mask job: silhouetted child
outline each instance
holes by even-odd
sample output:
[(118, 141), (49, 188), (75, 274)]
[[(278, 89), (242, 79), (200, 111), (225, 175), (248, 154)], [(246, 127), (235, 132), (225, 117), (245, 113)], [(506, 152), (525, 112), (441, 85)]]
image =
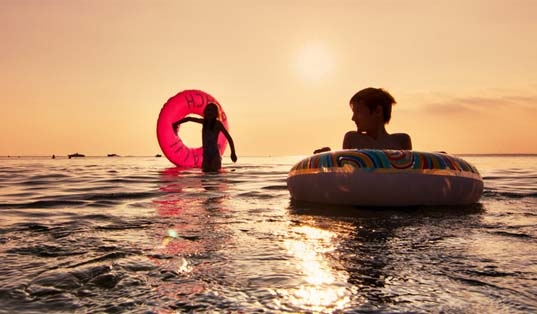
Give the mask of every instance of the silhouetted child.
[(217, 172), (221, 167), (221, 158), (218, 145), (218, 136), (221, 131), (228, 140), (231, 150), (231, 161), (236, 162), (237, 158), (235, 151), (234, 143), (232, 138), (222, 123), (218, 119), (219, 113), (217, 104), (212, 103), (208, 103), (204, 110), (204, 118), (186, 117), (173, 123), (172, 126), (176, 133), (179, 125), (185, 122), (195, 122), (203, 125), (202, 130), (203, 159), (202, 164), (202, 170), (205, 172)]
[[(390, 134), (386, 131), (385, 126), (390, 120), (391, 116), (392, 105), (396, 103), (395, 99), (386, 91), (382, 89), (369, 87), (357, 92), (350, 100), (350, 105), (353, 113), (352, 118), (356, 125), (357, 131), (349, 131), (344, 135), (342, 149), (387, 149), (412, 150), (411, 138), (408, 134), (402, 133)], [(315, 150), (314, 153), (318, 153), (331, 150), (328, 146), (320, 149)]]

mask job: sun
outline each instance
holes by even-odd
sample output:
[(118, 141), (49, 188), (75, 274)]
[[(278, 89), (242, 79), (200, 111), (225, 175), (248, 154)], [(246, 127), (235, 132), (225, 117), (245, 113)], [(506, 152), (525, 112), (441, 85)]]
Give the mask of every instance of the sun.
[(312, 82), (319, 82), (329, 77), (334, 69), (334, 60), (332, 51), (323, 43), (316, 42), (306, 44), (298, 50), (295, 63), (297, 71), (303, 79)]

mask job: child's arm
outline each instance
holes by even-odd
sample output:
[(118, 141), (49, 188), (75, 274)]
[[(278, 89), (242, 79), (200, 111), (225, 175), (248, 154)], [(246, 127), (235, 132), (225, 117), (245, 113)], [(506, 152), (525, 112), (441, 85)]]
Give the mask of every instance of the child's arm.
[(226, 129), (222, 124), (223, 123), (219, 122), (219, 127), (221, 132), (223, 132), (229, 143), (231, 151), (231, 156), (230, 156), (232, 161), (235, 162), (237, 161), (237, 157), (235, 151), (234, 143), (232, 138), (228, 131)]
[(172, 127), (175, 133), (176, 132), (179, 125), (185, 122), (196, 122), (202, 124), (203, 124), (203, 119), (199, 118), (189, 117), (185, 117), (180, 120), (176, 121), (177, 122), (172, 123)]

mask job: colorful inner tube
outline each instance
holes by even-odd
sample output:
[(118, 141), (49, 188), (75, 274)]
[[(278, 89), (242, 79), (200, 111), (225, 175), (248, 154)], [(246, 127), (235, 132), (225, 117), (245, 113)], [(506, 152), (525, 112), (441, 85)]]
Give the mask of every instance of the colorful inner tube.
[(461, 158), (443, 153), (422, 152), (407, 150), (384, 150), (354, 149), (329, 152), (313, 155), (302, 160), (293, 166), (288, 174), (287, 185), (292, 198), (301, 201), (331, 204), (342, 204), (362, 206), (390, 206), (443, 205), (468, 205), (478, 202), (483, 192), (483, 180), (475, 167)]

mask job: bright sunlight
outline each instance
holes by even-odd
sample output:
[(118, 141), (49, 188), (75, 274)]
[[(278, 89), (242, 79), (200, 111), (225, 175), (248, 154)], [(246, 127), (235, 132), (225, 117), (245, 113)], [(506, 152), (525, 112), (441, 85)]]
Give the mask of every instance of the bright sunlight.
[(322, 43), (317, 42), (313, 43), (309, 43), (301, 47), (298, 52), (296, 58), (296, 67), (299, 74), (308, 81), (314, 82), (318, 82), (330, 75), (334, 68), (334, 61), (333, 54), (327, 46)]

